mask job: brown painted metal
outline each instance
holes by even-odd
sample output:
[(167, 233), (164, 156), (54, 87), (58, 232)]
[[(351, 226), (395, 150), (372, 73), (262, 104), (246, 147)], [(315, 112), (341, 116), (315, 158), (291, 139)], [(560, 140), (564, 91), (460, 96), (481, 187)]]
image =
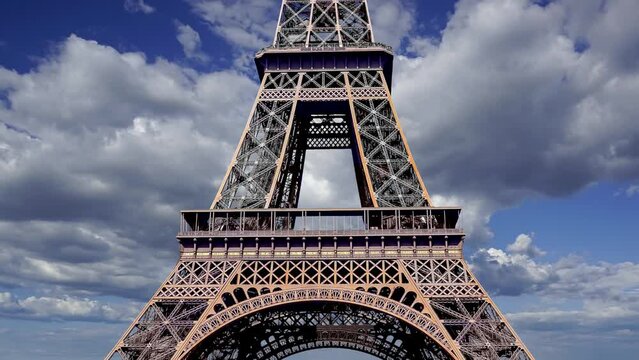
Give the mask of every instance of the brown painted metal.
[[(534, 360), (534, 358), (470, 270), (462, 254), (464, 234), (458, 223), (460, 208), (434, 208), (407, 143), (390, 92), (392, 50), (374, 42), (367, 0), (283, 0), (273, 45), (255, 55), (262, 82), (247, 125), (210, 210), (182, 211), (179, 230), (180, 258), (174, 269), (105, 359), (147, 360), (212, 359), (281, 359), (305, 350), (326, 347), (338, 347), (363, 351), (382, 359), (495, 359)], [(352, 150), (362, 209), (297, 209), (305, 151), (346, 147)]]

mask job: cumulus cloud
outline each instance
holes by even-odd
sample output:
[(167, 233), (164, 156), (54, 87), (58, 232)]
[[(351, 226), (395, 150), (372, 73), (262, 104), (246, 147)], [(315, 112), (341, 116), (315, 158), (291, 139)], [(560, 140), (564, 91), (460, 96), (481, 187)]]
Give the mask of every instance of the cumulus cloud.
[[(395, 68), (394, 98), (410, 143), (430, 191), (443, 197), (455, 197), (477, 201), (485, 214), (516, 205), (526, 198), (542, 196), (557, 197), (576, 192), (590, 184), (601, 181), (622, 181), (639, 178), (639, 128), (634, 124), (639, 115), (634, 99), (639, 96), (639, 71), (624, 59), (637, 59), (631, 55), (633, 47), (614, 40), (615, 47), (603, 40), (614, 37), (636, 38), (635, 25), (612, 27), (624, 23), (625, 14), (639, 11), (635, 1), (607, 1), (604, 7), (582, 12), (571, 10), (583, 4), (575, 1), (555, 1), (543, 6), (523, 0), (495, 0), (471, 1), (461, 0), (440, 39), (424, 39), (412, 44), (412, 50), (420, 53), (415, 57), (398, 57)], [(579, 47), (579, 43), (588, 43), (588, 47)]]
[[(639, 264), (632, 262), (611, 263), (607, 262), (591, 263), (582, 258), (570, 255), (554, 261), (544, 260), (542, 251), (535, 247), (531, 235), (522, 234), (504, 250), (492, 248), (481, 249), (471, 256), (471, 266), (480, 281), (492, 295), (502, 295), (498, 302), (505, 301), (502, 296), (516, 296), (517, 310), (506, 314), (521, 335), (530, 340), (528, 344), (538, 357), (558, 359), (569, 358), (580, 353), (594, 341), (615, 344), (604, 349), (623, 354), (633, 349), (633, 341), (639, 333)], [(583, 358), (591, 358), (591, 354), (583, 353)]]
[(10, 318), (37, 319), (49, 321), (56, 320), (108, 321), (112, 322), (131, 321), (134, 317), (137, 311), (136, 306), (126, 305), (109, 305), (85, 298), (77, 298), (68, 296), (58, 297), (41, 297), (31, 296), (21, 299), (8, 292), (0, 292), (0, 315)]
[(180, 209), (208, 206), (246, 120), (257, 86), (249, 79), (231, 70), (204, 74), (160, 59), (150, 62), (141, 53), (121, 53), (112, 48), (71, 35), (52, 56), (28, 73), (21, 74), (0, 67), (0, 92), (6, 94), (7, 103), (0, 103), (0, 122), (21, 126), (0, 126), (0, 243), (0, 285), (30, 287), (59, 287), (71, 294), (116, 295), (138, 299), (149, 296), (168, 271), (177, 255), (174, 238)]
[(558, 276), (551, 265), (537, 263), (526, 249), (535, 248), (531, 245), (522, 245), (527, 241), (521, 239), (532, 239), (529, 235), (523, 234), (518, 236), (517, 240), (508, 247), (508, 251), (492, 248), (479, 250), (471, 256), (472, 267), (476, 275), (480, 279), (481, 283), (497, 295), (517, 296), (527, 293), (545, 290), (553, 282), (558, 281)]
[(308, 151), (305, 159), (304, 172), (301, 189), (300, 198), (300, 207), (317, 208), (330, 208), (339, 207), (348, 208), (359, 207), (360, 203), (354, 169), (351, 151), (347, 150), (341, 151)]
[(134, 13), (140, 12), (145, 14), (149, 14), (155, 12), (155, 8), (145, 3), (145, 0), (125, 0), (124, 5), (125, 10), (129, 12)]
[(634, 295), (639, 287), (639, 265), (631, 262), (615, 263), (602, 262), (595, 264), (590, 264), (580, 257), (571, 255), (561, 258), (555, 262), (543, 261), (544, 251), (535, 246), (531, 234), (520, 234), (513, 243), (504, 250), (494, 248), (480, 249), (471, 256), (470, 260), (474, 271), (482, 283), (496, 294), (514, 296), (532, 294), (562, 298), (567, 298), (571, 297), (602, 301), (625, 295)]
[(280, 1), (274, 0), (250, 0), (241, 2), (224, 0), (189, 0), (193, 10), (197, 14), (209, 24), (212, 31), (226, 40), (231, 44), (240, 48), (253, 52), (273, 41), (273, 37), (276, 27)]
[(514, 243), (510, 244), (507, 248), (508, 251), (515, 254), (522, 254), (528, 256), (529, 258), (533, 258), (545, 255), (545, 252), (540, 249), (533, 244), (533, 236), (526, 234), (520, 234), (516, 239)]
[(201, 62), (205, 62), (209, 59), (207, 55), (202, 51), (201, 47), (201, 43), (200, 34), (196, 31), (189, 25), (176, 22), (177, 36), (177, 40), (182, 46), (183, 51), (186, 57), (190, 59), (194, 59)]
[(399, 49), (402, 43), (413, 31), (417, 20), (415, 17), (417, 13), (414, 1), (410, 0), (373, 0), (369, 2), (369, 10), (374, 31), (375, 40), (391, 46), (396, 49)]

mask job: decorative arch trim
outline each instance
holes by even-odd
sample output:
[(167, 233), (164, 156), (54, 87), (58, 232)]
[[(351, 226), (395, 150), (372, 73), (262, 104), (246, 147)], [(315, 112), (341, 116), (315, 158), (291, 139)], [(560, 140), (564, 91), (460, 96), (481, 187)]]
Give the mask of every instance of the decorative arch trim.
[(444, 334), (437, 324), (432, 321), (430, 317), (394, 300), (377, 295), (361, 291), (348, 289), (290, 289), (262, 295), (237, 304), (223, 310), (218, 313), (209, 314), (203, 322), (196, 326), (182, 349), (174, 359), (183, 359), (208, 337), (223, 327), (244, 316), (269, 308), (284, 304), (314, 301), (339, 302), (353, 304), (380, 311), (397, 318), (413, 326), (422, 332), (443, 349), (451, 359), (457, 359), (451, 345), (447, 340)]

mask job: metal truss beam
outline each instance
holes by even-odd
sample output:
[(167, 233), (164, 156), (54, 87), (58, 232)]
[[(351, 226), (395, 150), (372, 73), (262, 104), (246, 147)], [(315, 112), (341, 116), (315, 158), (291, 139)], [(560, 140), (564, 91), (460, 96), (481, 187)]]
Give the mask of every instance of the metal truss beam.
[[(270, 72), (265, 75), (250, 119), (232, 163), (212, 207), (217, 208), (244, 208), (297, 207), (305, 151), (310, 148), (339, 148), (350, 147), (353, 151), (359, 191), (363, 206), (399, 207), (426, 206), (430, 204), (430, 200), (399, 123), (382, 71), (359, 71), (355, 72), (310, 72), (304, 73)], [(315, 122), (326, 108), (340, 109), (340, 102), (346, 111), (339, 124), (335, 124), (335, 115), (323, 125)]]

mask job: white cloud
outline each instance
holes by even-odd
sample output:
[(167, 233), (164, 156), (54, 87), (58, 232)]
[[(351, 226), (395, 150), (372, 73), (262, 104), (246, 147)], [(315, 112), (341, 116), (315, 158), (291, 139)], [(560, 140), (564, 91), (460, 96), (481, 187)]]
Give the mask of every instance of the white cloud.
[(533, 258), (545, 255), (545, 252), (541, 250), (533, 244), (533, 239), (532, 235), (524, 234), (520, 234), (516, 239), (514, 243), (510, 244), (507, 248), (508, 251), (515, 254), (522, 254), (528, 256), (529, 258)]
[[(639, 178), (639, 127), (634, 125), (639, 113), (634, 101), (639, 95), (639, 68), (627, 64), (632, 47), (619, 44), (612, 47), (599, 40), (606, 32), (636, 39), (635, 24), (624, 26), (625, 14), (639, 11), (639, 3), (632, 1), (607, 1), (604, 11), (589, 11), (585, 14), (571, 11), (571, 6), (581, 6), (583, 2), (556, 1), (542, 7), (525, 0), (494, 0), (472, 1), (461, 0), (440, 39), (418, 39), (410, 49), (421, 53), (416, 57), (397, 57), (395, 67), (394, 98), (411, 146), (431, 194), (478, 204), (483, 219), (488, 220), (494, 211), (515, 206), (526, 198), (542, 196), (559, 197), (576, 192), (593, 183), (603, 181), (625, 181)], [(586, 51), (576, 51), (576, 43), (586, 38), (590, 46)], [(471, 239), (482, 238), (473, 233)]]
[(50, 321), (55, 320), (111, 321), (131, 321), (137, 313), (136, 309), (141, 304), (119, 305), (109, 305), (98, 301), (85, 298), (77, 298), (68, 296), (56, 297), (51, 297), (47, 296), (41, 297), (31, 296), (21, 299), (14, 296), (8, 292), (0, 292), (0, 315), (11, 318), (37, 319)]
[[(250, 79), (231, 71), (202, 74), (161, 59), (150, 62), (140, 53), (120, 53), (112, 48), (72, 36), (61, 44), (57, 52), (28, 73), (20, 74), (0, 67), (0, 90), (6, 94), (7, 104), (0, 104), (0, 122), (19, 125), (24, 132), (0, 126), (0, 197), (2, 201), (0, 208), (0, 285), (29, 287), (40, 286), (58, 286), (73, 294), (96, 293), (141, 298), (150, 295), (174, 261), (177, 249), (174, 239), (180, 208), (208, 207), (220, 177), (227, 165), (245, 122), (257, 87)], [(24, 241), (12, 241), (21, 237), (20, 228), (29, 231), (30, 237)]]
[[(631, 262), (611, 263), (604, 262), (590, 263), (580, 257), (568, 256), (553, 262), (543, 260), (542, 251), (534, 247), (531, 236), (522, 233), (507, 251), (493, 248), (479, 250), (471, 258), (471, 266), (480, 281), (492, 295), (517, 296), (510, 304), (519, 310), (506, 314), (538, 358), (564, 359), (569, 358), (594, 341), (608, 343), (602, 348), (620, 353), (634, 349), (633, 340), (639, 333), (639, 264)], [(580, 358), (593, 358), (591, 354), (584, 353)], [(509, 303), (503, 297), (497, 301)]]
[(202, 51), (201, 46), (201, 41), (199, 33), (190, 26), (176, 21), (177, 37), (178, 42), (182, 45), (183, 51), (186, 57), (190, 59), (194, 59), (199, 61), (204, 62), (208, 61), (208, 56)]
[[(502, 295), (517, 296), (526, 293), (533, 293), (547, 289), (550, 283), (558, 281), (558, 277), (551, 264), (539, 264), (525, 252), (518, 251), (522, 248), (522, 239), (530, 238), (529, 235), (522, 234), (518, 236), (517, 241), (508, 247), (509, 252), (493, 248), (478, 250), (470, 259), (473, 270), (483, 285), (496, 295)], [(530, 244), (527, 248), (535, 248)], [(510, 249), (518, 250), (513, 253)]]
[(273, 41), (273, 37), (276, 28), (280, 1), (274, 0), (250, 0), (238, 2), (232, 2), (221, 0), (188, 0), (194, 12), (207, 21), (213, 31), (233, 45), (245, 50), (253, 52)]
[(141, 12), (145, 14), (149, 14), (154, 12), (155, 8), (145, 3), (145, 0), (125, 0), (124, 3), (124, 7), (126, 11), (133, 13)]
[(480, 249), (469, 258), (473, 269), (482, 283), (497, 294), (515, 296), (526, 294), (533, 294), (564, 299), (573, 298), (577, 300), (605, 301), (621, 297), (639, 295), (635, 293), (639, 286), (639, 264), (630, 262), (614, 263), (601, 262), (592, 265), (582, 258), (572, 255), (561, 258), (555, 262), (542, 262), (545, 252), (533, 245), (533, 237), (527, 234), (521, 234), (507, 247), (507, 251), (493, 248)]
[(338, 207), (351, 208), (360, 206), (360, 202), (353, 165), (352, 152), (348, 150), (336, 151), (313, 150), (308, 152), (305, 158), (304, 171), (300, 195), (300, 207), (315, 208), (333, 208)]
[(408, 37), (414, 29), (416, 21), (415, 17), (417, 13), (414, 1), (410, 0), (373, 0), (369, 2), (369, 11), (371, 15), (371, 21), (373, 25), (375, 40), (391, 46), (398, 50), (402, 41)]
[(639, 195), (639, 185), (630, 185), (625, 191), (625, 195), (628, 197), (633, 197), (637, 195)]

